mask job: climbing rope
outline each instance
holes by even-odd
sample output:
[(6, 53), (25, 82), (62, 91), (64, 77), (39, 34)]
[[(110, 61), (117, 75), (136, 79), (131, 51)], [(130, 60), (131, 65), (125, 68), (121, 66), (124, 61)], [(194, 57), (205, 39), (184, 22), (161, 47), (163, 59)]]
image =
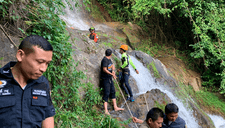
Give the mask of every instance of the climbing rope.
[[(133, 114), (132, 114), (128, 104), (127, 103), (122, 91), (119, 85), (117, 80), (115, 78), (116, 83), (118, 86), (124, 100), (126, 105), (127, 105), (128, 110), (131, 116), (133, 117)], [(136, 127), (137, 128), (138, 128), (136, 123), (134, 123)]]
[(149, 111), (148, 103), (147, 102), (146, 97), (144, 92), (144, 96), (147, 108), (147, 111)]

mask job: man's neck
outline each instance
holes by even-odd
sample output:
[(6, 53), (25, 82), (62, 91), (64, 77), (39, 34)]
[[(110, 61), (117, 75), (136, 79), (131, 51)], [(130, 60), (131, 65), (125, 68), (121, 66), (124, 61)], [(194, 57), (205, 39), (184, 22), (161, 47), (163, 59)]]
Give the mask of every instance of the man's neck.
[(27, 83), (28, 79), (25, 77), (21, 71), (21, 70), (18, 65), (18, 63), (13, 67), (12, 66), (11, 71), (14, 78), (19, 84), (21, 87), (22, 88), (27, 85)]
[(104, 56), (108, 59), (110, 59), (112, 57), (110, 56)]

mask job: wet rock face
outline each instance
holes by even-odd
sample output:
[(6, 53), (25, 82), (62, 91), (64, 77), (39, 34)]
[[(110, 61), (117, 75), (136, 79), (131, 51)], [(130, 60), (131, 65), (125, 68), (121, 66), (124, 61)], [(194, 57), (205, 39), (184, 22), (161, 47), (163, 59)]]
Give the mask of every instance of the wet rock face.
[[(169, 87), (168, 89), (173, 92), (178, 91), (182, 88), (179, 87), (179, 85), (173, 77), (171, 77), (166, 68), (159, 60), (153, 58), (149, 55), (145, 53), (138, 51), (133, 51), (128, 53), (134, 56), (140, 60), (146, 68), (147, 66), (147, 65), (153, 62), (154, 62), (155, 66), (157, 70), (161, 76), (161, 78), (157, 78), (156, 81), (157, 82), (166, 86)], [(190, 100), (189, 104), (192, 108), (193, 110), (193, 114), (198, 120), (199, 125), (203, 128), (213, 128), (214, 126), (210, 118), (200, 109), (191, 101)], [(155, 100), (156, 99), (151, 99), (150, 98), (151, 102)], [(142, 118), (144, 117), (139, 117)]]
[[(10, 41), (0, 29), (0, 43), (1, 41), (0, 45), (1, 43), (0, 47), (1, 51), (0, 49), (0, 67), (2, 67), (10, 61), (17, 61), (16, 59), (16, 55), (17, 49)], [(9, 36), (18, 47), (20, 43), (19, 38), (13, 37)]]
[[(145, 120), (146, 118), (146, 116), (149, 110), (154, 107), (158, 107), (156, 103), (165, 105), (170, 102), (171, 102), (170, 98), (164, 93), (157, 89), (152, 89), (154, 90), (149, 91), (145, 94), (143, 94), (135, 98), (135, 101), (133, 102), (128, 101), (127, 104), (127, 106), (124, 102), (118, 107), (122, 107), (126, 109), (125, 110), (120, 112), (116, 112), (112, 110), (111, 109), (110, 113), (112, 117), (116, 117), (120, 118), (120, 120), (124, 121), (132, 117), (130, 113), (131, 112), (133, 116), (134, 116), (140, 119)], [(136, 126), (135, 125), (132, 121), (128, 124), (127, 128), (131, 128)], [(129, 109), (128, 108), (129, 105)], [(130, 111), (128, 110), (130, 109)], [(139, 123), (138, 125), (140, 125)]]
[(194, 114), (197, 119), (200, 119), (198, 121), (202, 128), (214, 128), (214, 126), (209, 117), (204, 115), (201, 111), (202, 110), (200, 110), (191, 102), (189, 102), (193, 110)]

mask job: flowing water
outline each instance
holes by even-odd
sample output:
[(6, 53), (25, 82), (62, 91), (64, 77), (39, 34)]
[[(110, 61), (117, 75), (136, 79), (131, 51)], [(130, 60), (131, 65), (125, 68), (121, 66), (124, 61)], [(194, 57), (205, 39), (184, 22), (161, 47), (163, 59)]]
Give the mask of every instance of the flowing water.
[[(139, 91), (139, 93), (134, 95), (140, 95), (145, 93), (153, 89), (158, 89), (163, 92), (166, 93), (173, 103), (175, 103), (179, 108), (179, 116), (184, 119), (186, 123), (188, 128), (200, 128), (196, 119), (193, 115), (191, 110), (187, 109), (183, 103), (176, 97), (171, 93), (173, 92), (168, 91), (164, 85), (157, 84), (151, 74), (147, 68), (143, 66), (143, 64), (134, 57), (132, 56), (130, 56), (132, 60), (132, 61), (137, 69), (138, 69), (139, 73), (140, 74), (136, 74), (135, 70), (133, 69), (131, 65), (129, 65), (130, 71), (131, 76), (134, 78), (137, 84)], [(120, 58), (121, 56), (121, 55), (117, 52), (119, 55)]]
[(216, 128), (225, 128), (225, 120), (220, 116), (208, 114), (208, 115), (212, 120), (213, 121)]
[[(188, 128), (199, 128), (198, 122), (195, 117), (194, 118), (191, 110), (190, 110), (186, 107), (184, 107), (188, 105), (183, 104), (181, 100), (174, 96), (172, 92), (168, 91), (168, 89), (163, 85), (157, 84), (147, 68), (144, 67), (142, 63), (137, 60), (136, 58), (131, 56), (131, 58), (133, 62), (138, 69), (140, 73), (138, 74), (133, 70), (131, 66), (129, 67), (131, 70), (131, 75), (136, 81), (138, 86), (139, 92), (137, 95), (143, 94), (153, 89), (158, 89), (165, 93), (169, 96), (173, 103), (177, 104), (179, 107), (179, 116), (185, 120)], [(66, 23), (68, 27), (72, 27), (75, 29), (84, 30), (88, 30), (91, 26), (95, 25), (96, 29), (104, 31), (108, 29), (109, 28), (105, 25), (99, 24), (95, 24), (93, 22), (87, 18), (88, 16), (84, 14), (80, 8), (75, 7), (75, 2), (71, 2), (71, 0), (70, 1), (70, 2), (74, 10), (70, 10), (68, 5), (66, 5), (66, 9), (64, 9), (66, 15), (60, 16)], [(216, 127), (217, 128), (225, 128), (225, 121), (222, 117), (214, 115), (209, 115), (209, 116), (213, 121)], [(82, 1), (83, 0), (77, 0), (81, 5)]]
[[(152, 89), (158, 89), (167, 94), (170, 99), (171, 99), (173, 103), (177, 104), (179, 108), (179, 116), (184, 119), (187, 124), (187, 127), (190, 128), (196, 128), (200, 127), (198, 124), (198, 122), (194, 116), (193, 115), (192, 111), (190, 110), (186, 107), (187, 105), (182, 103), (181, 101), (170, 92), (168, 90), (164, 85), (161, 85), (154, 82), (155, 81), (152, 77), (148, 69), (144, 67), (142, 63), (138, 61), (135, 57), (131, 56), (131, 58), (135, 66), (138, 67), (139, 73), (140, 74), (136, 74), (135, 70), (129, 65), (129, 67), (131, 70), (131, 75), (136, 81), (138, 86), (139, 92), (137, 95), (143, 94)], [(213, 121), (216, 128), (225, 128), (225, 121), (221, 116), (213, 115), (208, 114), (208, 115), (212, 120)]]
[[(85, 15), (82, 11), (82, 8), (78, 7), (75, 7), (75, 5), (78, 1), (79, 4), (83, 3), (79, 0), (75, 1), (69, 0), (71, 5), (72, 5), (73, 10), (71, 10), (69, 6), (67, 5), (69, 4), (66, 4), (66, 8), (64, 9), (65, 15), (61, 15), (60, 18), (64, 20), (66, 23), (68, 27), (73, 27), (75, 29), (84, 30), (88, 30), (90, 25), (88, 23), (91, 21), (86, 20)], [(64, 2), (65, 4), (65, 0), (63, 0)]]

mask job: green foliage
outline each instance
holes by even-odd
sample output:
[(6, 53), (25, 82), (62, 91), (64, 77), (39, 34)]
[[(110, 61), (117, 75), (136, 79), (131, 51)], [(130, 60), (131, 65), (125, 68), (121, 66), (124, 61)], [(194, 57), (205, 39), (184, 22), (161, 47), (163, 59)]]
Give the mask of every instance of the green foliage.
[(152, 69), (155, 77), (158, 78), (160, 78), (160, 75), (156, 67), (155, 68), (155, 64), (156, 63), (152, 62), (147, 66), (148, 68), (149, 69), (150, 69), (150, 65)]
[(165, 103), (161, 104), (157, 101), (155, 101), (154, 107), (157, 107), (164, 111), (165, 114), (165, 107), (167, 103), (168, 105), (168, 103), (164, 98), (164, 102)]
[[(63, 8), (65, 8), (67, 3), (71, 8), (72, 6), (68, 0), (65, 4), (60, 0), (33, 0), (23, 1), (19, 3), (18, 0), (14, 0), (8, 1), (4, 0), (0, 2), (0, 18), (2, 22), (9, 22), (13, 24), (20, 17), (22, 17), (24, 25), (28, 27), (24, 28), (18, 28), (21, 32), (27, 35), (38, 35), (42, 36), (47, 39), (52, 45), (54, 50), (53, 53), (53, 57), (52, 61), (49, 65), (47, 70), (44, 74), (49, 81), (52, 85), (52, 89), (51, 93), (53, 104), (56, 110), (55, 121), (56, 127), (61, 128), (84, 127), (119, 127), (122, 122), (106, 117), (95, 108), (95, 105), (99, 105), (101, 103), (101, 97), (98, 90), (94, 89), (92, 84), (89, 83), (86, 85), (81, 82), (82, 79), (87, 79), (83, 72), (76, 70), (77, 63), (72, 58), (72, 44), (68, 41), (70, 37), (66, 29), (66, 25), (64, 21), (60, 19), (58, 15), (63, 15)], [(12, 11), (11, 13), (9, 8), (10, 8), (18, 3), (23, 5), (17, 11), (18, 16), (17, 18)], [(83, 100), (80, 96), (78, 90), (83, 88), (86, 92)]]
[(108, 47), (112, 47), (112, 44), (111, 43), (103, 42), (104, 45)]
[(223, 115), (225, 114), (225, 104), (224, 99), (220, 99), (218, 96), (211, 92), (210, 92), (203, 88), (203, 90), (196, 92), (194, 91), (192, 86), (184, 85), (183, 83), (179, 83), (179, 85), (180, 89), (176, 91), (177, 96), (178, 94), (179, 99), (182, 99), (184, 103), (185, 101), (186, 103), (187, 99), (193, 100), (193, 99), (199, 104), (195, 104), (196, 106), (200, 108), (204, 108), (208, 111), (212, 112), (213, 113), (217, 113)]
[[(151, 24), (147, 24), (152, 15), (159, 17), (164, 17), (164, 20), (170, 18), (175, 21), (172, 27), (176, 26), (175, 27), (174, 31), (182, 34), (183, 35), (194, 35), (189, 37), (196, 39), (189, 39), (185, 36), (181, 37), (175, 37), (174, 46), (177, 49), (181, 49), (185, 51), (189, 54), (188, 59), (199, 71), (203, 73), (203, 80), (206, 81), (204, 85), (209, 86), (213, 85), (219, 87), (222, 94), (225, 93), (225, 82), (224, 78), (225, 74), (224, 68), (225, 70), (225, 47), (224, 43), (225, 39), (224, 33), (225, 27), (225, 5), (223, 1), (219, 0), (212, 1), (192, 0), (174, 0), (170, 1), (160, 0), (130, 0), (119, 0), (115, 1), (103, 0), (98, 0), (100, 4), (104, 6), (109, 13), (112, 18), (116, 21), (122, 21), (124, 22), (131, 21), (141, 26), (145, 30), (147, 30), (148, 26), (152, 25), (159, 28), (159, 23), (164, 24), (162, 27), (167, 26), (167, 22), (163, 23), (160, 22)], [(201, 63), (197, 63), (196, 59), (200, 59), (203, 60), (203, 64)], [(208, 73), (209, 71), (212, 75), (211, 79), (208, 79)], [(145, 50), (150, 54), (150, 50), (142, 49)], [(171, 51), (171, 55), (173, 54)]]
[(123, 0), (111, 0), (113, 1), (105, 0), (98, 0), (99, 3), (104, 6), (104, 7), (108, 12), (111, 18), (115, 21), (120, 21), (124, 22), (127, 21), (131, 21), (133, 20), (133, 16), (131, 8), (133, 6), (130, 6), (134, 3), (133, 1)]

